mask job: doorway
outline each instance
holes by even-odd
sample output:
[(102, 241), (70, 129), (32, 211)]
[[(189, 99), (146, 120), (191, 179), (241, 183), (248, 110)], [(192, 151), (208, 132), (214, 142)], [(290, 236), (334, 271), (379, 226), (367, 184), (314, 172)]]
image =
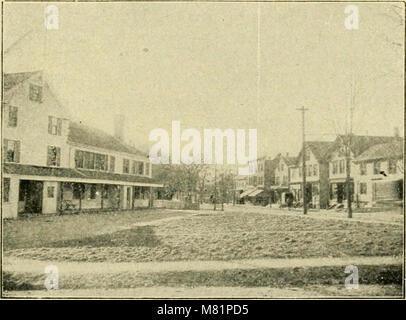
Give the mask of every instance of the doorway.
[(43, 188), (43, 181), (20, 180), (19, 200), (19, 204), (23, 209), (23, 213), (42, 213)]

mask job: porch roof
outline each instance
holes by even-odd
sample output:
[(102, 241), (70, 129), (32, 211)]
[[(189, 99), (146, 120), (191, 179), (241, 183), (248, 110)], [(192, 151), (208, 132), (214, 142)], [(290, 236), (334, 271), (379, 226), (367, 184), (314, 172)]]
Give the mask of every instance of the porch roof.
[(31, 176), (38, 176), (60, 178), (73, 179), (94, 180), (95, 184), (98, 181), (107, 181), (105, 180), (127, 183), (125, 182), (134, 183), (159, 184), (158, 182), (151, 178), (143, 176), (137, 176), (107, 172), (95, 171), (70, 168), (52, 167), (47, 167), (27, 165), (12, 163), (3, 164), (3, 173), (7, 174), (11, 174)]

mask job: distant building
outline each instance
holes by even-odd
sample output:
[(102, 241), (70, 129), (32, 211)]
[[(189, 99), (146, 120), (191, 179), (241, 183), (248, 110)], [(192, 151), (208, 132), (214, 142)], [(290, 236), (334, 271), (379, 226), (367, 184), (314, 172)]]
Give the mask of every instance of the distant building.
[(308, 141), (305, 145), (305, 150), (302, 149), (298, 155), (296, 165), (292, 165), (290, 168), (290, 176), (289, 189), (293, 195), (295, 201), (303, 201), (302, 178), (303, 180), (302, 152), (305, 152), (306, 166), (306, 193), (305, 193), (307, 201), (312, 207), (319, 208), (327, 208), (329, 204), (329, 159), (331, 148), (335, 142), (321, 141)]
[(274, 172), (275, 179), (274, 180), (274, 185), (271, 186), (273, 193), (274, 202), (279, 202), (284, 205), (286, 201), (285, 195), (289, 192), (290, 174), (290, 169), (292, 166), (296, 166), (297, 162), (297, 157), (292, 157), (288, 154), (284, 155), (284, 156), (280, 154), (275, 158), (276, 164)]
[(378, 204), (391, 203), (402, 203), (403, 197), (404, 170), (403, 159), (404, 149), (403, 151), (404, 142), (402, 138), (389, 143), (384, 143), (375, 145), (369, 148), (355, 158), (354, 163), (355, 201), (360, 206), (374, 206)]
[(397, 137), (385, 136), (367, 136), (353, 135), (349, 136), (341, 135), (337, 137), (331, 150), (329, 164), (329, 184), (330, 204), (343, 203), (346, 205), (347, 192), (346, 191), (346, 179), (347, 175), (346, 164), (346, 146), (349, 146), (350, 164), (350, 191), (351, 201), (355, 200), (353, 196), (354, 190), (354, 177), (357, 171), (357, 165), (352, 161), (365, 151), (374, 146), (380, 144), (393, 142), (399, 139)]

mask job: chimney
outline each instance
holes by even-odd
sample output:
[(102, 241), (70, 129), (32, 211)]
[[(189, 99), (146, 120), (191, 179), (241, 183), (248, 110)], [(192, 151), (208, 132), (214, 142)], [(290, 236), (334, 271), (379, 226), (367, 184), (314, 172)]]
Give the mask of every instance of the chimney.
[(124, 141), (125, 118), (123, 114), (116, 114), (114, 120), (114, 134), (115, 138), (120, 139), (118, 140)]
[(289, 155), (289, 152), (286, 152), (286, 156), (288, 159)]
[(399, 127), (394, 127), (394, 136), (397, 138), (399, 138), (400, 134), (399, 136)]

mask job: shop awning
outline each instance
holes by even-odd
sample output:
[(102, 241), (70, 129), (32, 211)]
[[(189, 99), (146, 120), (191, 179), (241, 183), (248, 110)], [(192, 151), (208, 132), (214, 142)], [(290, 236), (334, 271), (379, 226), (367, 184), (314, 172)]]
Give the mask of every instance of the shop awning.
[(256, 190), (254, 189), (249, 189), (251, 190), (247, 190), (243, 192), (240, 194), (240, 198), (246, 197), (247, 196), (253, 192), (254, 191)]
[(254, 190), (251, 194), (250, 192), (249, 197), (255, 197), (264, 192), (264, 190), (260, 189), (256, 189), (258, 190)]

